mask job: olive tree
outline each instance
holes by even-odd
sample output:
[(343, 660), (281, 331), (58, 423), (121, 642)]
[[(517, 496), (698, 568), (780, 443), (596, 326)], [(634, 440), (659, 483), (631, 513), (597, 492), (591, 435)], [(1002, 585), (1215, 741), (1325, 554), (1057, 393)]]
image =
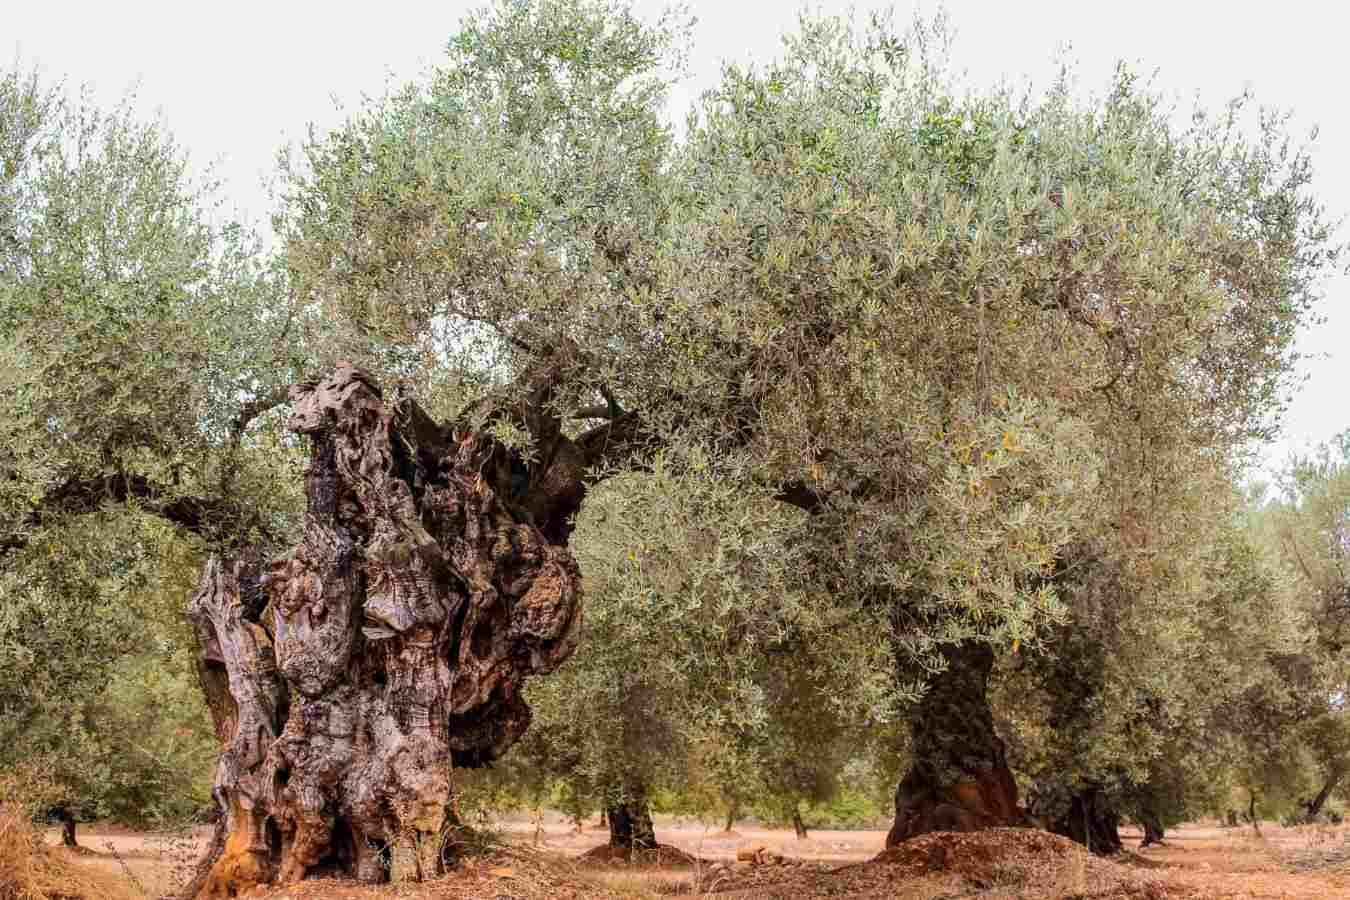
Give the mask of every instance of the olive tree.
[(278, 476), (286, 470), (287, 453), (252, 426), (292, 375), (277, 363), (277, 341), (285, 311), (250, 233), (234, 224), (219, 225), (212, 184), (189, 176), (185, 157), (161, 124), (138, 118), (130, 99), (108, 113), (16, 69), (0, 71), (0, 437), (0, 763), (47, 761), (72, 840), (74, 815), (125, 809), (129, 795), (140, 791), (147, 804), (163, 801), (156, 760), (121, 751), (120, 724), (105, 717), (108, 684), (136, 660), (164, 650), (168, 625), (146, 599), (176, 581), (163, 565), (170, 548), (185, 541), (221, 544), (281, 533), (294, 512), (295, 493)]

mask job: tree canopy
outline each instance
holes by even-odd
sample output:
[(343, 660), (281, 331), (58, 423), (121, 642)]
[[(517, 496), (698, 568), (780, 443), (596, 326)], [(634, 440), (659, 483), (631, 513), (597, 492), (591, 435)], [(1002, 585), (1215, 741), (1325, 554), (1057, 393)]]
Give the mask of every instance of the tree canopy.
[[(1097, 96), (1080, 96), (1065, 77), (1037, 92), (966, 84), (952, 72), (945, 23), (804, 17), (774, 62), (727, 66), (676, 131), (665, 123), (667, 95), (689, 52), (692, 21), (678, 11), (644, 23), (623, 0), (506, 0), (469, 15), (428, 77), (370, 99), (344, 123), (281, 157), (275, 248), (221, 214), (214, 184), (189, 177), (185, 157), (161, 123), (140, 121), (130, 101), (107, 114), (17, 71), (0, 79), (0, 588), (0, 722), (69, 740), (111, 670), (147, 664), (148, 636), (188, 645), (152, 598), (182, 581), (184, 560), (206, 564), (191, 610), (201, 678), (224, 751), (214, 791), (259, 880), (295, 877), (333, 857), (367, 879), (379, 875), (368, 849), (428, 824), (440, 782), (399, 774), (385, 811), (333, 775), (302, 747), (335, 704), (376, 726), (331, 738), (383, 759), (472, 766), (497, 760), (539, 715), (524, 757), (583, 792), (647, 791), (682, 771), (752, 764), (761, 789), (820, 800), (852, 752), (911, 724), (893, 840), (954, 823), (1006, 824), (1023, 793), (1108, 796), (1143, 818), (1219, 800), (1186, 761), (1239, 758), (1232, 778), (1252, 790), (1278, 760), (1305, 759), (1333, 787), (1344, 774), (1345, 440), (1289, 466), (1282, 499), (1255, 510), (1236, 492), (1254, 446), (1274, 435), (1295, 382), (1296, 334), (1316, 320), (1318, 281), (1342, 256), (1286, 116), (1253, 109), (1247, 96), (1184, 121), (1125, 66)], [(826, 722), (849, 740), (806, 761), (807, 736)], [(522, 682), (559, 664), (580, 639), (583, 653), (548, 681)]]

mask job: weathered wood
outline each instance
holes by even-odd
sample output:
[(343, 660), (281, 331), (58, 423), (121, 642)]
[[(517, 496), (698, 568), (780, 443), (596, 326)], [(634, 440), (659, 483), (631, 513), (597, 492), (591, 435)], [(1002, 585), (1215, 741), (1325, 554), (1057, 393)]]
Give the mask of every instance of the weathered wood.
[(523, 414), (545, 462), (532, 469), (485, 434), (442, 430), (409, 400), (386, 401), (367, 373), (342, 363), (328, 378), (292, 389), (291, 431), (310, 437), (313, 457), (305, 473), (307, 505), (302, 542), (289, 555), (268, 564), (257, 550), (208, 565), (188, 611), (201, 647), (201, 681), (223, 745), (214, 792), (225, 817), (225, 835), (194, 895), (206, 898), (234, 896), (257, 884), (293, 882), (315, 871), (337, 871), (367, 882), (423, 875), (446, 822), (451, 767), (484, 765), (503, 753), (528, 726), (530, 711), (519, 695), (524, 677), (550, 671), (571, 653), (580, 631), (580, 577), (566, 544), (571, 518), (586, 490), (582, 478), (597, 456), (583, 441), (573, 442), (543, 413), (554, 379), (535, 374)]

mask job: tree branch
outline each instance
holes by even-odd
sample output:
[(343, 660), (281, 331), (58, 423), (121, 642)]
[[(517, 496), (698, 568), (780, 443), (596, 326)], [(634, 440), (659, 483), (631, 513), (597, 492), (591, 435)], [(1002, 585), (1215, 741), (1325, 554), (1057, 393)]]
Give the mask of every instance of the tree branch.
[(230, 426), (230, 437), (232, 446), (238, 446), (244, 433), (248, 427), (255, 419), (274, 408), (289, 402), (289, 386), (283, 388), (279, 388), (243, 404)]

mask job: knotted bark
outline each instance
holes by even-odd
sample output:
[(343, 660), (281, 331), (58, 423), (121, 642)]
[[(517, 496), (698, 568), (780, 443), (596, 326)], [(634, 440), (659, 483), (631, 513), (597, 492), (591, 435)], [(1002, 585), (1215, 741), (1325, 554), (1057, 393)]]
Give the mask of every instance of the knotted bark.
[(949, 666), (930, 680), (927, 691), (910, 716), (914, 763), (896, 791), (896, 818), (885, 843), (889, 847), (926, 833), (938, 831), (970, 831), (1015, 824), (1020, 820), (1016, 783), (1006, 761), (1005, 746), (995, 731), (987, 693), (987, 683), (994, 659), (992, 650), (985, 644), (965, 643), (944, 651)]
[(200, 675), (223, 747), (213, 791), (224, 816), (224, 840), (213, 846), (192, 891), (203, 898), (236, 896), (254, 885), (296, 881), (316, 871), (345, 872), (366, 883), (388, 880), (391, 867), (417, 875), (440, 861), (435, 844), (445, 822), (452, 767), (485, 765), (506, 750), (527, 727), (531, 713), (519, 694), (525, 677), (550, 671), (571, 653), (580, 631), (580, 578), (565, 540), (585, 489), (582, 477), (600, 449), (623, 446), (614, 422), (573, 441), (563, 436), (556, 420), (542, 413), (560, 376), (548, 369), (530, 381), (526, 424), (536, 436), (538, 465), (531, 467), (483, 433), (442, 430), (410, 400), (387, 401), (366, 373), (342, 363), (321, 382), (293, 387), (290, 429), (311, 439), (312, 457), (304, 476), (307, 504), (302, 542), (287, 556), (269, 563), (257, 549), (208, 564), (188, 612), (201, 648)]

